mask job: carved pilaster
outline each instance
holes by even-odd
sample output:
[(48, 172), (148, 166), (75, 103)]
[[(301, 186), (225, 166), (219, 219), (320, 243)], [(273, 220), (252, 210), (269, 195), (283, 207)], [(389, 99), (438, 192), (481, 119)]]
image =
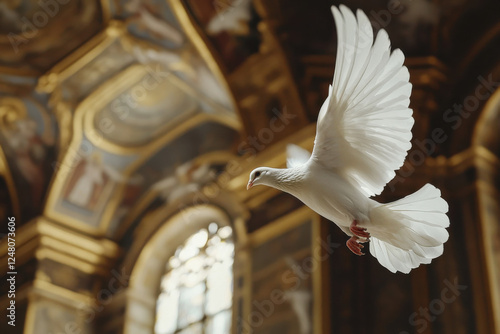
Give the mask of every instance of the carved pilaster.
[[(102, 309), (101, 304), (105, 303), (116, 290), (125, 283), (120, 273), (110, 269), (120, 250), (114, 243), (104, 239), (94, 239), (77, 233), (48, 220), (42, 216), (17, 229), (16, 245), (16, 303), (21, 309), (17, 319), (17, 327), (26, 334), (37, 333), (90, 333), (97, 313)], [(0, 257), (2, 272), (7, 272), (7, 255), (3, 247), (7, 241), (5, 237), (2, 241), (2, 253)], [(0, 300), (3, 309), (10, 301), (5, 293)], [(103, 286), (100, 282), (110, 281), (114, 277), (114, 283)], [(22, 311), (27, 306), (26, 317), (24, 322)]]

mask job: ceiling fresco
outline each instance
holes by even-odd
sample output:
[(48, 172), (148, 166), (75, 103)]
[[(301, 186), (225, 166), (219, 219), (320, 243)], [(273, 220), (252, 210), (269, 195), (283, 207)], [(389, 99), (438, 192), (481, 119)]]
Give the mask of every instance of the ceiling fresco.
[(61, 1), (9, 0), (0, 2), (0, 48), (2, 52), (0, 56), (0, 65), (3, 71), (25, 75), (36, 75), (44, 72), (87, 40), (101, 29), (106, 15), (105, 11), (98, 0), (87, 1), (83, 0)]
[[(54, 158), (54, 149), (58, 132), (55, 118), (36, 99), (28, 97), (21, 98), (0, 95), (0, 142), (3, 153), (7, 161), (7, 167), (11, 172), (12, 181), (17, 185), (17, 196), (12, 196), (14, 201), (18, 202), (17, 206), (26, 218), (35, 214), (32, 209), (40, 206), (43, 200), (43, 196), (49, 181), (51, 167), (49, 161)], [(19, 198), (26, 199), (19, 202)]]
[[(241, 127), (234, 100), (217, 63), (199, 37), (186, 34), (185, 29), (193, 29), (188, 22), (180, 23), (178, 16), (186, 10), (177, 3), (175, 11), (167, 1), (118, 1), (86, 2), (85, 6), (79, 1), (47, 8), (34, 2), (18, 0), (0, 4), (0, 16), (10, 19), (0, 26), (0, 45), (11, 43), (10, 37), (25, 33), (25, 18), (40, 19), (55, 11), (44, 27), (39, 26), (31, 41), (0, 55), (0, 71), (0, 87), (8, 88), (0, 98), (0, 139), (6, 163), (2, 171), (2, 177), (11, 172), (14, 186), (9, 187), (8, 199), (12, 199), (12, 207), (21, 206), (22, 218), (29, 219), (43, 211), (46, 217), (63, 222), (91, 234), (111, 234), (136, 201), (158, 182), (181, 174), (177, 167), (192, 165), (184, 175), (191, 175), (199, 167), (222, 166), (230, 154), (221, 159), (193, 164), (192, 159), (219, 151), (233, 152)], [(61, 38), (48, 40), (45, 36), (54, 36), (57, 29)], [(165, 188), (157, 185), (155, 193), (161, 195)], [(208, 181), (195, 177), (191, 183), (202, 183)]]
[[(336, 50), (331, 18), (314, 20), (315, 14), (328, 15), (329, 0), (318, 0), (305, 12), (306, 2), (291, 7), (262, 1), (236, 0), (232, 1), (158, 0), (47, 1), (9, 0), (0, 3), (0, 121), (3, 164), (0, 173), (6, 179), (11, 179), (8, 198), (28, 219), (42, 212), (56, 220), (79, 217), (79, 226), (87, 225), (96, 233), (104, 233), (111, 221), (118, 227), (117, 216), (111, 211), (129, 205), (142, 197), (159, 181), (178, 174), (177, 168), (185, 167), (195, 156), (184, 157), (184, 150), (196, 148), (197, 154), (211, 156), (215, 152), (226, 151), (225, 158), (236, 155), (238, 136), (245, 132), (254, 136), (272, 120), (274, 110), (285, 110), (288, 105), (297, 113), (296, 123), (305, 122), (302, 101), (294, 80), (304, 71), (318, 71), (314, 66), (323, 66), (321, 73), (331, 77), (330, 63), (303, 55)], [(437, 42), (447, 34), (455, 35), (459, 32), (463, 18), (474, 13), (486, 0), (474, 4), (466, 1), (458, 7), (446, 1), (438, 5), (433, 2), (416, 0), (399, 7), (394, 3), (380, 0), (364, 6), (376, 29), (386, 27), (394, 43), (415, 59), (431, 54), (445, 52), (446, 45)], [(177, 141), (188, 132), (200, 140), (199, 144)], [(196, 162), (185, 175), (192, 175), (197, 168), (206, 168), (205, 162)], [(213, 138), (203, 130), (216, 124), (218, 135)], [(271, 86), (264, 97), (259, 90), (263, 79)], [(455, 18), (448, 8), (460, 8), (462, 19)], [(291, 126), (275, 136), (279, 138), (295, 131)], [(361, 6), (360, 0), (345, 1), (351, 7)], [(89, 179), (95, 190), (80, 188)], [(177, 158), (170, 161), (155, 159), (157, 155)], [(18, 198), (31, 198), (31, 204), (21, 204)], [(295, 64), (297, 73), (288, 72), (289, 64)], [(86, 196), (71, 195), (75, 188)], [(457, 22), (453, 29), (446, 29), (450, 22)], [(212, 162), (208, 166), (220, 166), (222, 161)], [(413, 75), (414, 84), (418, 85), (419, 75)], [(150, 179), (152, 170), (159, 179)], [(122, 180), (135, 177), (131, 184)]]
[(223, 0), (207, 1), (185, 0), (184, 3), (196, 22), (196, 24), (207, 41), (213, 48), (223, 64), (224, 68), (227, 72), (231, 72), (239, 66), (250, 56), (258, 52), (260, 47), (261, 39), (260, 33), (258, 29), (258, 25), (260, 18), (251, 0)]

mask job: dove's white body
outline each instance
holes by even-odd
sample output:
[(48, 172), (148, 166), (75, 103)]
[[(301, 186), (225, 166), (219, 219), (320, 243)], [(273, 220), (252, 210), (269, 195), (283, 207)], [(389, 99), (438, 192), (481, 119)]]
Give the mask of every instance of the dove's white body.
[(306, 163), (299, 166), (281, 170), (281, 173), (287, 174), (293, 182), (281, 183), (275, 187), (296, 197), (313, 210), (322, 216), (334, 222), (341, 227), (349, 227), (353, 220), (357, 220), (361, 226), (368, 224), (368, 220), (370, 210), (379, 203), (368, 198), (339, 175), (334, 172), (311, 159)]
[(380, 263), (393, 272), (399, 271), (406, 273), (423, 263), (430, 263), (432, 259), (441, 255), (443, 251), (443, 244), (449, 238), (446, 229), (449, 225), (449, 221), (445, 213), (448, 208), (447, 204), (440, 196), (440, 191), (429, 183), (418, 191), (394, 202), (383, 204), (369, 198), (361, 191), (352, 185), (340, 175), (311, 158), (303, 164), (285, 169), (266, 168), (267, 176), (262, 179), (260, 184), (267, 185), (288, 193), (296, 197), (314, 211), (333, 222), (347, 234), (352, 236), (349, 227), (354, 220), (358, 222), (360, 227), (367, 228), (371, 236), (370, 253), (378, 259)]
[[(448, 238), (449, 219), (446, 215), (449, 206), (441, 197), (440, 190), (427, 183), (418, 191), (392, 203), (382, 204), (369, 198), (381, 193), (385, 186), (395, 175), (395, 170), (401, 167), (408, 151), (411, 147), (411, 129), (414, 122), (409, 104), (411, 89), (408, 70), (404, 65), (404, 54), (398, 49), (391, 52), (389, 38), (385, 30), (380, 30), (375, 40), (370, 22), (364, 13), (359, 9), (356, 16), (345, 5), (338, 8), (331, 7), (337, 28), (338, 41), (337, 56), (334, 77), (328, 96), (319, 113), (315, 143), (312, 154), (294, 145), (288, 145), (287, 169), (258, 168), (251, 172), (248, 188), (258, 184), (264, 184), (292, 194), (317, 213), (337, 224), (347, 235), (353, 235), (349, 228), (354, 221), (370, 234), (370, 252), (385, 267), (393, 272), (400, 271), (406, 273), (424, 263), (428, 263), (443, 253), (443, 244)], [(367, 236), (357, 233), (358, 238)]]

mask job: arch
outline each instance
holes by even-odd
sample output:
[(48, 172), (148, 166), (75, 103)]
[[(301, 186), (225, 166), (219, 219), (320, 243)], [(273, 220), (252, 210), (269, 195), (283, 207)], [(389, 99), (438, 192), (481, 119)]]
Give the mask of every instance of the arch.
[(10, 170), (7, 159), (1, 146), (0, 149), (0, 179), (4, 178), (4, 181), (8, 194), (11, 203), (10, 204), (12, 211), (16, 217), (21, 217), (20, 205), (16, 187), (13, 180), (11, 171)]
[(487, 102), (481, 114), (474, 129), (472, 143), (475, 146), (483, 146), (489, 150), (497, 156), (500, 156), (500, 89), (497, 89)]
[[(127, 297), (124, 330), (124, 334), (147, 333), (154, 333), (156, 302), (165, 265), (178, 246), (190, 236), (200, 229), (208, 226), (211, 222), (216, 221), (223, 226), (232, 226), (230, 217), (221, 209), (212, 205), (202, 205), (192, 207), (183, 212), (179, 212), (165, 222), (146, 244), (135, 263), (131, 274), (130, 283), (127, 293)], [(188, 213), (189, 221), (186, 221), (186, 213)]]
[[(491, 302), (493, 310), (493, 314), (500, 314), (500, 89), (497, 89), (487, 102), (480, 116), (474, 129), (472, 141), (472, 146), (475, 152), (481, 151), (474, 163), (478, 174), (476, 183), (477, 191), (479, 216), (481, 226), (485, 264), (491, 297)], [(500, 320), (497, 316), (494, 321), (496, 328), (500, 333)]]
[(500, 81), (500, 50), (498, 46), (500, 39), (500, 24), (495, 24), (485, 30), (483, 35), (470, 48), (461, 61), (455, 74), (455, 82), (448, 98), (443, 101), (442, 112), (436, 115), (438, 121), (448, 133), (450, 139), (442, 146), (449, 157), (461, 152), (473, 145), (476, 126), (482, 117), (484, 110), (489, 110)]

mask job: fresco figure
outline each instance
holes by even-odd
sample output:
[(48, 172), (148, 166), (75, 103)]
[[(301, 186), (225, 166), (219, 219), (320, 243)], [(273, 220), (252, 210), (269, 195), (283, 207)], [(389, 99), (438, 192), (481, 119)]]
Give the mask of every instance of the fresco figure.
[(100, 153), (94, 152), (93, 154), (80, 160), (76, 166), (73, 174), (70, 178), (65, 195), (65, 199), (69, 202), (82, 208), (92, 211), (98, 203), (103, 191), (110, 180), (119, 183), (135, 183), (141, 181), (137, 178), (128, 179), (112, 167), (103, 163)]

